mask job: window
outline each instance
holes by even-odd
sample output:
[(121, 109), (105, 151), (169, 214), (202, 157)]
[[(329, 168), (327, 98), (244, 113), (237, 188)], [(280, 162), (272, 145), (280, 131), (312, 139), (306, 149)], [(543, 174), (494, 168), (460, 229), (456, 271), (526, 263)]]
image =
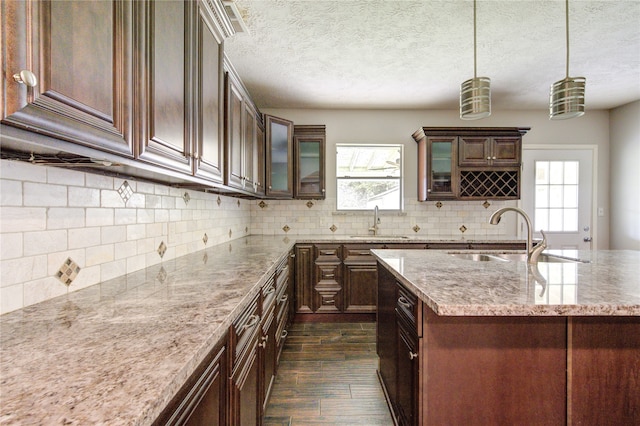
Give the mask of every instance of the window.
[(576, 232), (578, 228), (578, 161), (535, 161), (535, 229), (543, 229), (553, 232)]
[(402, 145), (372, 145), (338, 144), (336, 162), (337, 194), (337, 210), (371, 210), (377, 205), (380, 210), (402, 210)]

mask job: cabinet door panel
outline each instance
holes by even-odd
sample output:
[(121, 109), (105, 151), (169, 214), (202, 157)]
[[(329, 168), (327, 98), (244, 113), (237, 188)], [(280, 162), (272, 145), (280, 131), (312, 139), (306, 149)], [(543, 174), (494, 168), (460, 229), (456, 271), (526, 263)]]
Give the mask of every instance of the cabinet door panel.
[(292, 162), (293, 148), (293, 122), (281, 118), (265, 115), (266, 149), (266, 195), (279, 198), (291, 198), (293, 195), (293, 166)]
[(147, 26), (146, 55), (146, 67), (143, 71), (145, 86), (147, 92), (145, 97), (147, 109), (144, 115), (143, 137), (140, 146), (139, 158), (157, 164), (187, 173), (191, 173), (192, 165), (189, 149), (190, 143), (190, 131), (189, 115), (191, 76), (186, 70), (190, 70), (190, 50), (193, 3), (174, 0), (158, 2), (146, 2), (141, 5), (145, 8)]
[(377, 266), (373, 258), (369, 264), (353, 264), (346, 260), (344, 269), (345, 309), (346, 312), (359, 312), (376, 313), (377, 275)]
[(199, 104), (199, 110), (197, 117), (199, 121), (196, 168), (195, 174), (222, 184), (223, 178), (222, 172), (224, 157), (223, 128), (222, 119), (223, 121), (222, 39), (217, 32), (213, 30), (200, 10), (198, 20), (198, 74), (199, 88), (198, 92)]
[(295, 259), (296, 263), (295, 272), (295, 313), (313, 313), (313, 245), (304, 245), (298, 244), (295, 249)]
[(116, 1), (65, 1), (43, 2), (9, 1), (3, 3), (2, 25), (5, 29), (2, 44), (6, 77), (24, 70), (32, 71), (37, 79), (37, 85), (31, 88), (7, 78), (3, 83), (1, 114), (4, 123), (73, 142), (78, 145), (127, 156), (133, 156), (131, 125), (132, 121), (131, 107), (132, 103), (131, 76), (132, 35), (131, 30), (132, 3)]
[(521, 161), (521, 137), (496, 137), (492, 139), (493, 150), (492, 155), (492, 164), (495, 166), (519, 166)]
[(242, 103), (242, 95), (233, 77), (230, 73), (226, 73), (226, 98), (225, 102), (226, 114), (226, 124), (225, 128), (226, 134), (226, 138), (225, 142), (227, 159), (227, 166), (225, 184), (231, 187), (242, 189), (243, 178), (244, 174), (243, 167), (243, 154), (242, 125), (242, 114), (243, 110)]
[(486, 137), (475, 137), (461, 136), (459, 139), (459, 166), (485, 166), (489, 164), (491, 158), (490, 145), (490, 139)]

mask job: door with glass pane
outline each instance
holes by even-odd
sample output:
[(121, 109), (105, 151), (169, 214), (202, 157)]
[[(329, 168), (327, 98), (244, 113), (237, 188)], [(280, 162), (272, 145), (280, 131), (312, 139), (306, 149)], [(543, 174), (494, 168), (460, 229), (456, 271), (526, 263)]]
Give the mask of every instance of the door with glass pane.
[(522, 194), (522, 208), (531, 215), (534, 231), (534, 238), (541, 238), (540, 229), (544, 230), (547, 235), (549, 249), (568, 249), (591, 250), (593, 245), (592, 218), (592, 179), (593, 152), (589, 149), (528, 149), (524, 146), (523, 153)]

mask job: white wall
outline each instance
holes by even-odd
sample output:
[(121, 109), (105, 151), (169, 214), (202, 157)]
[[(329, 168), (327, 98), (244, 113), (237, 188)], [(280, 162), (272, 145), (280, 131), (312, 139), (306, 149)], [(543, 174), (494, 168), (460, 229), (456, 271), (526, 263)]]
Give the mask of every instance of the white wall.
[[(488, 118), (476, 121), (463, 121), (458, 118), (458, 111), (408, 110), (356, 110), (264, 109), (262, 112), (293, 120), (297, 124), (325, 124), (327, 135), (327, 200), (335, 199), (335, 143), (396, 143), (405, 145), (405, 197), (410, 207), (417, 196), (417, 146), (411, 137), (412, 132), (423, 126), (512, 127), (531, 127), (531, 131), (524, 136), (522, 144), (549, 144), (598, 145), (598, 156), (597, 207), (604, 207), (605, 215), (597, 218), (597, 249), (609, 249), (609, 111), (588, 111), (583, 117), (569, 120), (549, 121), (547, 111), (506, 111), (495, 112)], [(477, 208), (472, 204), (463, 207), (477, 224), (486, 221), (496, 204), (486, 212), (484, 208)], [(513, 228), (505, 233), (515, 233), (515, 214), (508, 219), (505, 215), (505, 224), (499, 225)], [(427, 210), (432, 208), (430, 203), (419, 203), (416, 207), (416, 216), (421, 211), (428, 215)], [(455, 235), (458, 227), (450, 226), (451, 235)], [(400, 224), (404, 228), (411, 228), (412, 223)], [(447, 204), (463, 202), (448, 202)]]
[(611, 125), (610, 137), (611, 141), (610, 157), (611, 161), (611, 185), (610, 198), (612, 208), (610, 218), (611, 248), (640, 250), (640, 101), (636, 101), (612, 110), (610, 115)]

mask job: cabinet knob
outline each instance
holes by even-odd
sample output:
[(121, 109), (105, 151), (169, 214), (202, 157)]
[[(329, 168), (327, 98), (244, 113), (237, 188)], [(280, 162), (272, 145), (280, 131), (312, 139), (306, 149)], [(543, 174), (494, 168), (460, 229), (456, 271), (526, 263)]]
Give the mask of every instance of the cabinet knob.
[(409, 352), (409, 356), (411, 360), (418, 358), (418, 354), (417, 353)]
[(286, 338), (288, 336), (288, 332), (287, 330), (283, 330), (281, 336), (281, 338)]
[(494, 156), (492, 158), (493, 160), (497, 160), (495, 159), (498, 157)]
[(490, 160), (491, 160), (491, 156), (489, 156), (485, 159)]
[(14, 80), (19, 83), (24, 84), (28, 87), (33, 87), (37, 86), (38, 81), (36, 75), (32, 72), (28, 70), (21, 70), (20, 72), (13, 75)]

